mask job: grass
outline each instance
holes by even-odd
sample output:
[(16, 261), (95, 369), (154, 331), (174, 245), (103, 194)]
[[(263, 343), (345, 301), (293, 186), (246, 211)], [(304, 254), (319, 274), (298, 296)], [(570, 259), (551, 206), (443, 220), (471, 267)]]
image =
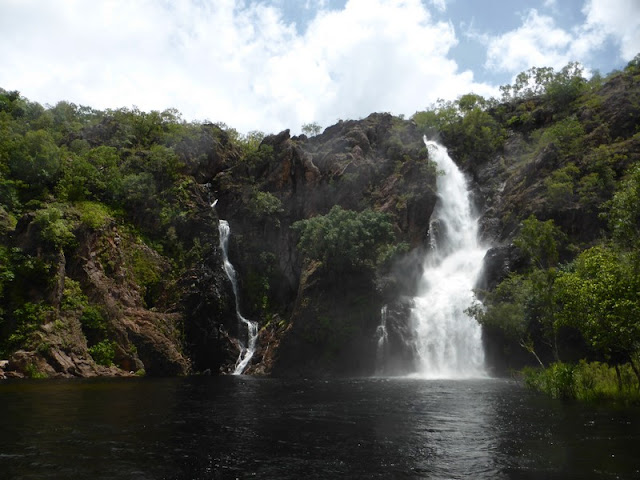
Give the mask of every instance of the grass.
[(522, 372), (525, 383), (529, 388), (545, 393), (553, 398), (565, 400), (574, 400), (592, 403), (603, 403), (640, 404), (640, 389), (637, 378), (629, 364), (619, 365), (620, 375), (620, 382), (615, 368), (605, 363), (581, 361), (577, 364), (555, 363), (544, 369), (536, 368), (525, 368)]

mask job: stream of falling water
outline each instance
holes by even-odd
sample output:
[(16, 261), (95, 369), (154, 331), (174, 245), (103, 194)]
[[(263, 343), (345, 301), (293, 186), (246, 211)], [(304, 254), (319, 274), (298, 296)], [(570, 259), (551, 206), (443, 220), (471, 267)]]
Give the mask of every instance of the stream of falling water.
[(431, 158), (442, 173), (437, 180), (439, 199), (430, 221), (432, 250), (426, 257), (417, 295), (414, 299), (410, 320), (418, 362), (417, 370), (413, 375), (428, 378), (465, 378), (486, 376), (480, 325), (464, 312), (473, 302), (473, 289), (482, 266), (482, 261), (487, 249), (477, 241), (477, 219), (473, 216), (468, 186), (464, 176), (449, 156), (445, 147), (424, 138)]
[(242, 374), (249, 363), (255, 352), (258, 334), (258, 323), (245, 318), (240, 311), (236, 272), (233, 266), (228, 259), (228, 242), (230, 234), (230, 227), (227, 221), (220, 219), (219, 222), (220, 245), (222, 250), (224, 271), (231, 282), (235, 300), (236, 313), (239, 323), (239, 327), (245, 327), (247, 330), (247, 339), (246, 343), (239, 339), (241, 348), (239, 356), (237, 360), (233, 374), (238, 375)]

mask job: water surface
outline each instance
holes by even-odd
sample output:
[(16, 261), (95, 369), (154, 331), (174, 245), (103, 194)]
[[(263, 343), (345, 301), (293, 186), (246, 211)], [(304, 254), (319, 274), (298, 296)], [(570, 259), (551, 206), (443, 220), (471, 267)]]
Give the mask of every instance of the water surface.
[(28, 479), (59, 478), (177, 479), (260, 478), (516, 478), (531, 479), (640, 478), (640, 410), (567, 405), (527, 391), (509, 380), (444, 381), (409, 379), (291, 380), (229, 376), (180, 378), (7, 382), (0, 383), (2, 426), (0, 430), (0, 477)]

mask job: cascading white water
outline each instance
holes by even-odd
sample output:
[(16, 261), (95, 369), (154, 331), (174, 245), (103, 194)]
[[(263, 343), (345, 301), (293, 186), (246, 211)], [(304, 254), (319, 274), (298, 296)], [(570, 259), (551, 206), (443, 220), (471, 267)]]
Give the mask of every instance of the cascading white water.
[(380, 317), (380, 323), (376, 330), (377, 343), (376, 360), (376, 374), (382, 374), (383, 372), (385, 356), (385, 350), (388, 340), (388, 333), (386, 325), (387, 319), (387, 314), (388, 308), (386, 304), (381, 308)]
[(481, 339), (481, 329), (478, 323), (463, 311), (473, 303), (473, 288), (481, 269), (482, 261), (487, 249), (479, 244), (477, 237), (477, 219), (473, 216), (467, 183), (462, 173), (448, 155), (446, 148), (425, 138), (425, 143), (433, 160), (442, 173), (437, 180), (439, 199), (431, 218), (432, 250), (425, 260), (423, 273), (411, 313), (411, 325), (413, 329), (418, 365), (415, 375), (428, 378), (464, 378), (484, 376), (484, 355)]
[[(240, 340), (241, 349), (233, 374), (238, 375), (242, 374), (246, 368), (254, 354), (258, 335), (258, 323), (245, 318), (240, 311), (236, 272), (233, 266), (228, 259), (228, 241), (230, 234), (230, 227), (227, 221), (221, 219), (219, 222), (219, 227), (220, 245), (222, 250), (224, 271), (231, 282), (235, 299), (236, 313), (240, 327), (246, 326), (247, 330), (247, 340), (246, 344)], [(216, 201), (211, 207), (215, 206)]]

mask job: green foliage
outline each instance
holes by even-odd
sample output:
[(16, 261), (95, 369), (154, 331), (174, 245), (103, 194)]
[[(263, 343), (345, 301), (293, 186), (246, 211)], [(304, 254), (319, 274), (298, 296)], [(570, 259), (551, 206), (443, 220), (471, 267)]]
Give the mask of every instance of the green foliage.
[(28, 378), (35, 379), (43, 379), (48, 378), (47, 374), (38, 370), (37, 366), (31, 363), (30, 363), (26, 366), (26, 370), (25, 373)]
[(517, 75), (514, 84), (501, 86), (502, 100), (505, 102), (528, 99), (546, 94), (556, 108), (562, 108), (568, 105), (580, 95), (586, 86), (586, 80), (583, 76), (583, 67), (575, 62), (571, 62), (556, 73), (552, 67), (533, 67)]
[(14, 230), (17, 223), (17, 219), (13, 215), (8, 212), (0, 205), (0, 237)]
[(115, 351), (116, 343), (108, 340), (104, 340), (88, 348), (91, 356), (95, 362), (101, 365), (109, 367), (113, 365), (113, 361), (115, 357)]
[(461, 115), (457, 106), (454, 102), (439, 100), (426, 111), (416, 112), (412, 117), (412, 119), (420, 130), (431, 139), (443, 132), (447, 132), (460, 121)]
[(65, 280), (63, 293), (61, 301), (61, 310), (80, 310), (86, 308), (88, 305), (88, 299), (81, 289), (80, 283), (70, 278), (66, 277)]
[(545, 184), (547, 191), (547, 196), (552, 206), (557, 208), (571, 204), (573, 202), (575, 181), (580, 171), (572, 162), (565, 167), (554, 171), (550, 176), (545, 179)]
[(370, 210), (359, 212), (343, 209), (339, 206), (334, 206), (327, 215), (320, 215), (293, 223), (292, 228), (300, 234), (298, 247), (303, 255), (308, 259), (321, 261), (325, 267), (336, 272), (355, 269), (374, 268), (380, 264), (381, 258), (395, 238), (392, 225), (388, 215)]
[(16, 350), (28, 344), (33, 333), (43, 324), (48, 320), (49, 316), (52, 312), (52, 307), (43, 303), (36, 303), (26, 302), (12, 312), (15, 323), (15, 327), (3, 346), (4, 353), (8, 353)]
[(587, 82), (583, 75), (584, 68), (578, 62), (571, 62), (554, 75), (545, 87), (545, 91), (555, 109), (562, 109), (567, 107), (585, 91), (587, 86)]
[(566, 238), (559, 228), (555, 226), (553, 220), (544, 221), (540, 221), (532, 215), (522, 222), (520, 231), (514, 240), (514, 244), (518, 247), (532, 260), (533, 264), (539, 268), (549, 268), (554, 266), (558, 263), (559, 253), (558, 242), (562, 241)]
[(513, 273), (500, 283), (495, 290), (484, 294), (483, 305), (477, 303), (466, 311), (482, 325), (501, 330), (509, 338), (517, 342), (520, 346), (534, 357), (539, 364), (543, 363), (538, 353), (539, 347), (545, 345), (557, 355), (556, 347), (556, 328), (554, 320), (553, 286), (556, 274), (555, 270), (536, 269), (526, 274), (517, 274)]
[(613, 238), (622, 246), (640, 248), (640, 165), (635, 165), (630, 171), (626, 179), (614, 196), (609, 205), (609, 224), (613, 234)]
[(119, 167), (121, 162), (116, 149), (108, 146), (101, 146), (85, 151), (80, 155), (69, 154), (65, 159), (62, 170), (62, 177), (57, 187), (58, 195), (63, 199), (71, 201), (79, 201), (91, 199), (113, 203), (120, 192), (123, 174)]
[(640, 53), (638, 53), (627, 65), (625, 68), (625, 71), (634, 74), (640, 73)]
[(572, 271), (566, 271), (561, 273), (554, 287), (555, 299), (559, 306), (557, 317), (559, 322), (577, 328), (593, 349), (615, 363), (623, 363), (629, 361), (636, 352), (640, 351), (640, 275), (638, 275), (638, 254), (621, 253), (611, 248), (599, 246), (587, 250), (580, 254), (574, 263)]
[(100, 230), (109, 224), (113, 219), (108, 208), (103, 204), (98, 202), (85, 201), (79, 202), (74, 205), (75, 208), (78, 213), (81, 224), (86, 226), (93, 230)]
[(100, 307), (95, 305), (86, 305), (83, 310), (80, 319), (83, 332), (88, 341), (89, 345), (94, 345), (104, 340), (108, 330), (108, 323)]
[(65, 215), (64, 206), (52, 204), (36, 212), (34, 220), (34, 224), (38, 225), (41, 230), (41, 237), (43, 241), (51, 245), (57, 249), (66, 247), (72, 245), (75, 241), (75, 236), (73, 232), (74, 226), (73, 222)]
[(442, 138), (449, 147), (455, 158), (462, 163), (483, 163), (503, 147), (506, 136), (505, 129), (485, 109), (489, 102), (479, 95), (469, 94), (461, 97), (455, 102), (447, 102), (440, 100), (427, 111), (414, 113), (412, 119), (421, 131), (430, 138)]
[(553, 398), (565, 400), (576, 400), (588, 402), (613, 402), (627, 404), (635, 404), (640, 403), (640, 394), (638, 380), (630, 364), (620, 365), (617, 373), (615, 368), (603, 363), (582, 360), (577, 364), (570, 364), (557, 362), (544, 369), (527, 368), (522, 371), (526, 385), (530, 388), (545, 393)]
[(311, 137), (318, 135), (321, 132), (322, 128), (320, 125), (315, 122), (304, 124), (303, 124), (301, 128), (302, 132), (303, 133), (308, 136)]
[[(2, 298), (4, 287), (12, 281), (14, 280), (15, 276), (11, 265), (12, 261), (10, 252), (9, 248), (5, 246), (0, 244), (0, 299)], [(2, 311), (0, 308), (0, 321), (2, 317)]]
[(553, 398), (565, 400), (571, 400), (576, 398), (576, 392), (574, 374), (574, 365), (556, 362), (543, 369), (524, 368), (523, 373), (526, 385), (532, 389), (544, 392)]
[(532, 355), (540, 365), (544, 364), (537, 352), (542, 345), (558, 356), (556, 314), (556, 299), (554, 295), (554, 287), (558, 273), (555, 267), (558, 261), (558, 242), (564, 236), (551, 220), (544, 222), (538, 220), (532, 215), (527, 220), (523, 221), (520, 231), (514, 242), (531, 260), (531, 267), (525, 272), (520, 274), (512, 273), (498, 285), (494, 291), (483, 293), (484, 305), (476, 304), (469, 309), (468, 313), (476, 318), (480, 324), (498, 329)]
[(570, 117), (556, 123), (544, 130), (540, 138), (539, 145), (539, 151), (552, 143), (564, 157), (575, 157), (582, 151), (584, 146), (583, 141), (585, 133), (583, 126), (576, 117)]
[(127, 253), (127, 261), (130, 266), (133, 276), (134, 282), (142, 288), (143, 297), (147, 306), (152, 307), (155, 303), (163, 277), (164, 270), (161, 262), (159, 256), (150, 249), (141, 244), (138, 244), (129, 249)]
[(15, 139), (10, 151), (9, 162), (10, 171), (15, 178), (24, 182), (26, 188), (34, 189), (41, 186), (52, 186), (57, 178), (60, 168), (60, 153), (50, 133), (43, 130), (29, 131), (23, 136)]
[(273, 194), (269, 192), (255, 190), (248, 203), (247, 207), (252, 216), (259, 219), (266, 217), (271, 217), (280, 213), (283, 211), (281, 200)]

